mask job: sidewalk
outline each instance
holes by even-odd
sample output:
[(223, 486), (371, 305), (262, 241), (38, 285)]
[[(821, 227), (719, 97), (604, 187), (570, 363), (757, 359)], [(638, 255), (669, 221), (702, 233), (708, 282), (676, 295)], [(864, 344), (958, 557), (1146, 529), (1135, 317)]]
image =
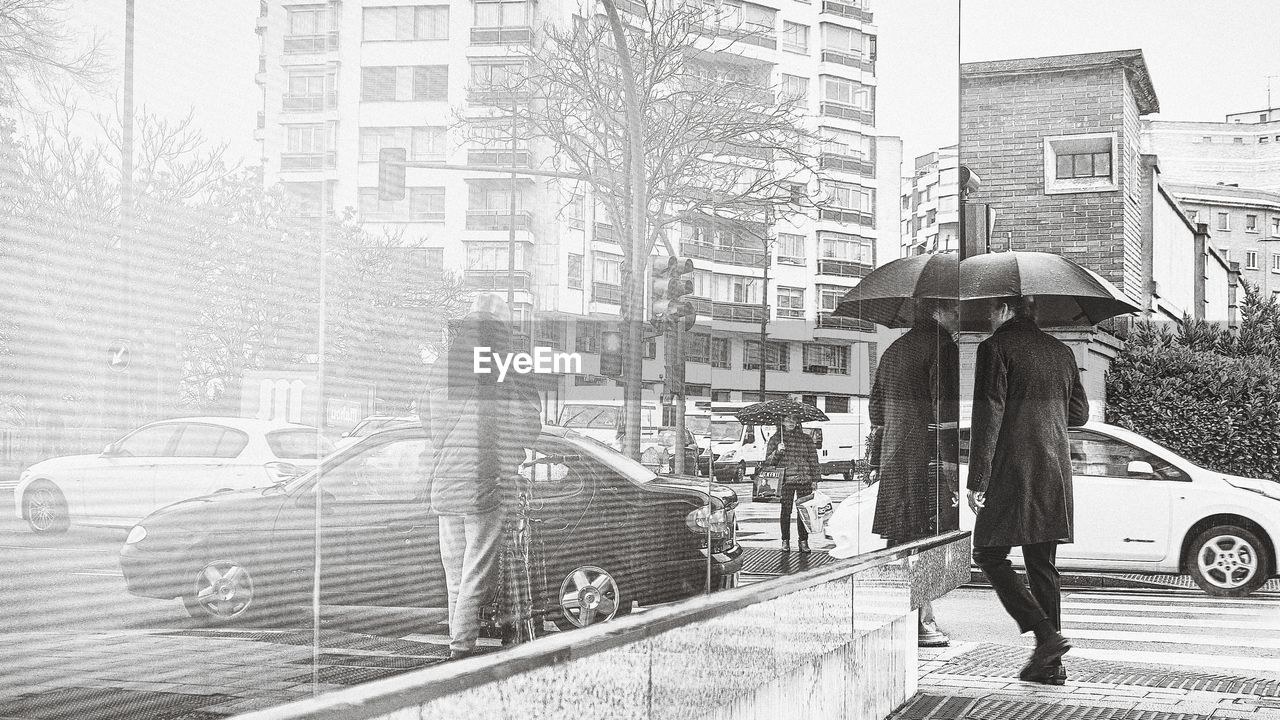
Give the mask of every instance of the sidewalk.
[(1137, 720), (1205, 720), (1211, 718), (1280, 718), (1280, 675), (1127, 663), (1065, 657), (1069, 678), (1065, 686), (1048, 686), (1019, 681), (1017, 676), (1030, 648), (982, 643), (958, 643), (947, 649), (920, 649), (919, 686), (917, 695), (891, 716), (891, 720)]

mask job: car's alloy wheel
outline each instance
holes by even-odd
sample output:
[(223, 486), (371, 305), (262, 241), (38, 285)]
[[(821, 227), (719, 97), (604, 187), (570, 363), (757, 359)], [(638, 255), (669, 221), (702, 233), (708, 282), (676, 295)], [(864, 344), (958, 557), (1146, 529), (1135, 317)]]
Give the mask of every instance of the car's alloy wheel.
[(558, 598), (559, 609), (554, 620), (561, 629), (586, 626), (608, 621), (624, 611), (621, 591), (617, 582), (609, 572), (597, 566), (585, 565), (576, 568), (567, 574), (560, 587)]
[(1269, 565), (1265, 547), (1257, 536), (1248, 530), (1235, 526), (1218, 526), (1201, 533), (1192, 543), (1188, 565), (1193, 578), (1199, 587), (1211, 595), (1226, 596), (1242, 596), (1250, 593), (1266, 582), (1266, 569)]
[(26, 514), (30, 526), (36, 533), (64, 533), (70, 525), (66, 500), (60, 491), (49, 483), (40, 483), (29, 489), (25, 494)]
[(207, 564), (195, 575), (190, 592), (182, 597), (190, 616), (199, 620), (220, 624), (234, 622), (255, 610), (260, 601), (255, 592), (254, 580), (249, 570), (239, 563), (228, 561), (215, 561)]

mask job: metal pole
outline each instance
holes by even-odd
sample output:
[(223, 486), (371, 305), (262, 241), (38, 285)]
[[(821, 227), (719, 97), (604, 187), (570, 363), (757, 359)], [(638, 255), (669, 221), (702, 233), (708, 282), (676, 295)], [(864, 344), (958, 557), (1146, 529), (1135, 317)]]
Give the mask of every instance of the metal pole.
[(141, 424), (134, 410), (135, 376), (138, 372), (138, 326), (133, 289), (135, 279), (134, 256), (136, 251), (132, 216), (133, 202), (133, 130), (134, 120), (133, 97), (134, 73), (134, 0), (125, 0), (125, 31), (122, 112), (120, 218), (121, 224), (120, 247), (124, 264), (123, 281), (124, 287), (120, 297), (125, 307), (119, 318), (124, 326), (122, 337), (131, 347), (135, 362), (121, 376), (122, 399), (125, 423), (131, 427)]
[[(326, 311), (327, 277), (327, 223), (326, 180), (320, 180), (319, 270), (318, 307), (318, 338), (317, 342), (318, 356), (318, 416), (316, 420), (316, 457), (322, 457), (321, 448), (325, 409), (325, 380), (326, 370), (325, 355), (327, 315)], [(314, 489), (314, 556), (312, 601), (313, 623), (313, 694), (318, 692), (320, 661), (320, 608), (322, 553), (322, 524), (323, 464), (318, 466)]]
[[(673, 393), (675, 437), (673, 470), (676, 475), (684, 475), (688, 470), (685, 460), (685, 436), (686, 432), (684, 374), (682, 367), (680, 374), (681, 381), (676, 387), (677, 392)], [(676, 363), (684, 364), (685, 360), (683, 347), (684, 323), (682, 318), (677, 320), (675, 329), (667, 338), (674, 343), (674, 350), (669, 355), (672, 359), (668, 373), (672, 372)], [(697, 460), (695, 456), (695, 469)]]
[(508, 200), (509, 205), (508, 259), (507, 304), (514, 321), (515, 313), (514, 293), (515, 287), (516, 224), (516, 174), (514, 170), (516, 163), (517, 137), (517, 106), (516, 97), (513, 92), (511, 108), (511, 135), (509, 144), (513, 171), (508, 178), (510, 183)]
[[(759, 401), (765, 401), (766, 384), (767, 328), (769, 311), (768, 298), (768, 285), (770, 260), (769, 249), (768, 226), (762, 238), (763, 254), (763, 285), (761, 301), (759, 368)], [(772, 210), (766, 210), (766, 222), (771, 225), (772, 219)]]

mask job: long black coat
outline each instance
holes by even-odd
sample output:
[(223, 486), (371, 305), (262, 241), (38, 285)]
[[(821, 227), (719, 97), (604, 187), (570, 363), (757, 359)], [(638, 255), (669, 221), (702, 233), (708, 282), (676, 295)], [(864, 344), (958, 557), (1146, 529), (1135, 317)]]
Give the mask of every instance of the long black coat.
[(1037, 328), (1031, 320), (1016, 319), (1007, 322), (979, 346), (976, 363), (968, 489), (987, 493), (985, 507), (978, 512), (973, 535), (973, 546), (1013, 546), (1046, 542), (1071, 542), (1073, 537), (1073, 505), (1068, 427), (1081, 425), (1088, 421), (1089, 403), (1081, 383), (1078, 365), (1072, 351), (1062, 342)]
[(958, 416), (959, 378), (957, 346), (950, 332), (935, 322), (921, 322), (891, 344), (880, 358), (869, 404), (869, 419), (879, 430), (878, 492), (872, 532), (898, 543), (907, 542), (958, 527), (958, 509), (951, 506), (953, 473), (943, 474), (941, 460), (951, 469), (956, 461), (954, 430), (939, 432), (929, 430), (931, 424), (955, 422)]
[[(816, 484), (821, 478), (816, 446), (811, 438), (799, 428), (795, 430), (775, 432), (770, 438), (766, 447), (766, 457), (763, 466), (785, 468), (783, 487), (795, 487), (803, 494), (812, 493)], [(778, 450), (779, 440), (785, 440), (785, 449)]]

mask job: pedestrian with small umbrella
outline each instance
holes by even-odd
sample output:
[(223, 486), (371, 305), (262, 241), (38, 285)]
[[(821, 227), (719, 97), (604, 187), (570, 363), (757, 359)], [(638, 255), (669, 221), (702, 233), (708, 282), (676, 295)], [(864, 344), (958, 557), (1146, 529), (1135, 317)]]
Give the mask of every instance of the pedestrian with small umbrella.
[[(1011, 252), (966, 259), (961, 266), (960, 293), (968, 309), (984, 309), (993, 334), (978, 346), (974, 385), (968, 488), (969, 505), (976, 514), (972, 555), (1021, 632), (1034, 632), (1037, 643), (1019, 678), (1043, 684), (1063, 684), (1067, 676), (1060, 659), (1072, 646), (1061, 633), (1059, 574), (1055, 566), (1057, 545), (1072, 542), (1074, 521), (1068, 427), (1086, 423), (1090, 411), (1073, 351), (1040, 327), (1079, 327), (1137, 309), (1102, 278), (1060, 256), (1045, 253)], [(1007, 556), (1014, 545), (1022, 548), (1029, 588), (1012, 568)]]
[[(869, 403), (869, 419), (873, 427), (870, 455), (878, 483), (872, 532), (885, 538), (888, 548), (959, 527), (956, 427), (959, 399), (959, 351), (953, 335), (958, 329), (958, 258), (953, 252), (899, 259), (876, 269), (846, 295), (834, 314), (868, 320), (885, 326), (911, 328), (884, 350), (877, 367)], [(918, 644), (922, 647), (944, 647), (950, 639), (938, 629), (931, 602), (919, 607)]]
[[(801, 422), (816, 420), (828, 420), (827, 416), (814, 406), (791, 400), (776, 400), (751, 405), (737, 413), (738, 419), (745, 424), (778, 424), (778, 429), (768, 441), (763, 468), (775, 467), (782, 469), (780, 524), (783, 551), (789, 553), (792, 517), (797, 498), (813, 494), (820, 477), (817, 450), (813, 441), (801, 428)], [(798, 548), (801, 553), (809, 553), (808, 531), (802, 520), (797, 519)]]

